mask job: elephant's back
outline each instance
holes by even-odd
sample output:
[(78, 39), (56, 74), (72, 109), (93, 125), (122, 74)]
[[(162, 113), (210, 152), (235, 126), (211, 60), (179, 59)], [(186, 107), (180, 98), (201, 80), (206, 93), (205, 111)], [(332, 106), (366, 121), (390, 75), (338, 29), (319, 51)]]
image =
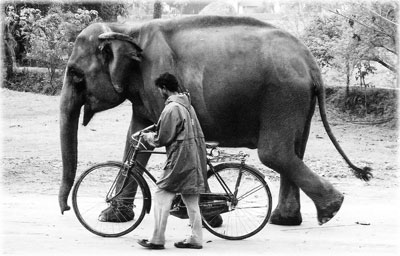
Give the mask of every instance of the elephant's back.
[(190, 30), (196, 30), (200, 29), (213, 27), (214, 28), (223, 28), (246, 27), (257, 27), (267, 29), (276, 29), (276, 27), (271, 24), (264, 22), (254, 18), (242, 16), (215, 16), (211, 15), (207, 16), (197, 15), (185, 17), (172, 19), (158, 20), (154, 20), (147, 23), (151, 26), (158, 26), (162, 27), (162, 30), (168, 32), (175, 33), (179, 31)]

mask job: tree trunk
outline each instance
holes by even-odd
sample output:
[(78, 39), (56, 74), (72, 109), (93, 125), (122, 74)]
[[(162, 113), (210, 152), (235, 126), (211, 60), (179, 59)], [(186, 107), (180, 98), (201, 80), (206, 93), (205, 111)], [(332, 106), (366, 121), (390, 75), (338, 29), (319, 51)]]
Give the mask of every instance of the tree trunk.
[(347, 59), (346, 64), (346, 98), (348, 97), (349, 93), (350, 82), (351, 70), (349, 61)]
[(2, 40), (3, 47), (1, 47), (5, 50), (3, 51), (4, 57), (3, 68), (6, 70), (5, 75), (5, 79), (10, 79), (13, 75), (13, 69), (14, 65), (13, 58), (13, 53), (12, 55), (13, 50), (8, 43)]
[(154, 19), (158, 19), (162, 17), (162, 5), (161, 1), (156, 1), (154, 4), (154, 8), (153, 17)]

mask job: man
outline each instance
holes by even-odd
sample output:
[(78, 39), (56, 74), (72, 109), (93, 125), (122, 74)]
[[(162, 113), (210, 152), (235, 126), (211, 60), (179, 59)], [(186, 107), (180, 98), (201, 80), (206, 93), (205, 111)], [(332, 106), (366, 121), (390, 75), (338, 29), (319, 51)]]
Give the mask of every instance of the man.
[(192, 231), (190, 237), (181, 242), (175, 243), (175, 247), (182, 248), (202, 249), (202, 224), (199, 206), (199, 193), (205, 192), (208, 188), (206, 176), (206, 154), (205, 139), (194, 109), (191, 105), (188, 96), (178, 93), (179, 84), (175, 76), (165, 73), (155, 80), (155, 84), (161, 94), (166, 100), (164, 109), (162, 112), (156, 127), (156, 132), (144, 133), (144, 138), (149, 144), (155, 147), (161, 147), (165, 145), (167, 153), (167, 159), (162, 176), (157, 183), (158, 187), (154, 195), (154, 213), (155, 221), (153, 234), (150, 240), (143, 239), (138, 241), (139, 244), (150, 249), (164, 249), (165, 239), (165, 232), (172, 202), (177, 193), (182, 193), (182, 198), (187, 208)]

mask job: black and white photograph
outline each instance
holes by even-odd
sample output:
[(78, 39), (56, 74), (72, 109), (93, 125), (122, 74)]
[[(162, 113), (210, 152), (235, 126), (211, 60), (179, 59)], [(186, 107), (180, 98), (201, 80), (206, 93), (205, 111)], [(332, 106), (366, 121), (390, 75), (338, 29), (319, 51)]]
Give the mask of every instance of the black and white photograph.
[(5, 0), (1, 2), (1, 106), (0, 255), (259, 255), (338, 255), (343, 256), (400, 255), (399, 126), (399, 2), (393, 0), (94, 0)]

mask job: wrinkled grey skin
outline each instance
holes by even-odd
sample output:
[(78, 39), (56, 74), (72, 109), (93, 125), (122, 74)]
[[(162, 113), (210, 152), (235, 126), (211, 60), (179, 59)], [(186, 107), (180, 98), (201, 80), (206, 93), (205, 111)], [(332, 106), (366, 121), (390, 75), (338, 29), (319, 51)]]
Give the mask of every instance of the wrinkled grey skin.
[[(281, 174), (279, 200), (271, 218), (271, 223), (285, 225), (299, 225), (302, 221), (300, 210), (299, 187), (312, 199), (316, 206), (319, 224), (323, 224), (331, 219), (339, 209), (344, 196), (327, 181), (311, 171), (302, 160), (309, 134), (311, 118), (317, 101), (326, 131), (337, 149), (358, 177), (367, 180), (372, 176), (368, 168), (360, 169), (352, 164), (341, 149), (330, 129), (325, 114), (324, 92), (320, 72), (309, 50), (293, 36), (268, 24), (248, 18), (205, 16), (168, 20), (156, 20), (141, 24), (93, 24), (81, 32), (76, 41), (73, 52), (68, 62), (61, 96), (60, 123), (63, 171), (59, 197), (61, 212), (68, 210), (67, 199), (75, 178), (77, 163), (77, 135), (80, 110), (84, 106), (84, 125), (88, 124), (95, 113), (115, 107), (127, 99), (132, 102), (132, 118), (127, 137), (133, 133), (156, 122), (165, 104), (154, 87), (154, 79), (164, 72), (172, 72), (191, 94), (192, 104), (195, 108), (207, 140), (219, 142), (222, 147), (240, 147), (257, 148), (260, 162)], [(146, 165), (148, 159), (144, 156), (140, 161)]]

